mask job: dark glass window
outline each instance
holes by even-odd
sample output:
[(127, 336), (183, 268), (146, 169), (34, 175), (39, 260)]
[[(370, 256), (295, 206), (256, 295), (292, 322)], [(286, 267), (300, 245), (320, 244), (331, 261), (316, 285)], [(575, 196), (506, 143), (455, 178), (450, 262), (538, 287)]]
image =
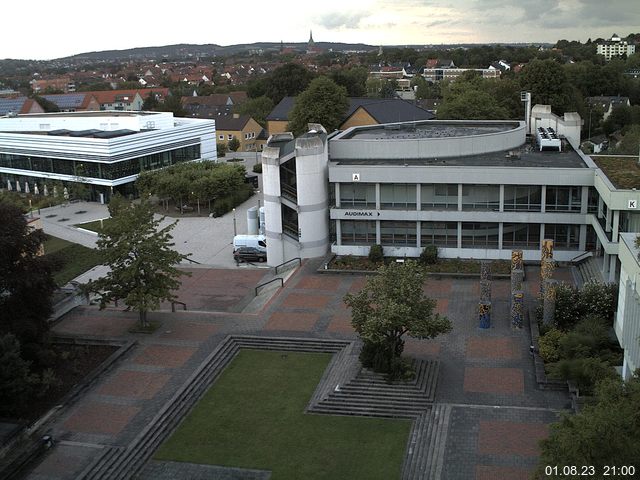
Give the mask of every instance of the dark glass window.
[(559, 187), (547, 186), (546, 191), (546, 211), (571, 212), (580, 212), (581, 200), (581, 193), (582, 187), (578, 186), (566, 187)]
[(500, 193), (500, 187), (497, 185), (462, 185), (462, 210), (481, 210), (498, 211), (499, 209)]
[(433, 245), (445, 247), (457, 247), (458, 229), (458, 222), (429, 222), (423, 221), (421, 224), (421, 243), (422, 247), (433, 244)]
[(376, 243), (376, 221), (366, 221), (340, 220), (341, 232), (341, 243), (344, 245), (371, 245)]
[(382, 209), (391, 209), (412, 210), (416, 209), (416, 184), (380, 184), (380, 204)]
[(423, 184), (421, 187), (421, 209), (426, 210), (458, 210), (458, 184)]
[(504, 185), (504, 211), (541, 211), (541, 186)]
[(376, 208), (376, 189), (375, 184), (367, 183), (340, 183), (340, 202), (341, 208), (359, 207), (370, 208)]
[(498, 248), (498, 238), (499, 228), (498, 223), (482, 223), (462, 222), (462, 248)]
[(396, 221), (380, 221), (381, 239), (381, 244), (388, 246), (417, 246), (416, 222)]
[(503, 244), (503, 248), (507, 249), (513, 247), (537, 249), (540, 245), (540, 224), (518, 223), (503, 223), (503, 234), (502, 238)]

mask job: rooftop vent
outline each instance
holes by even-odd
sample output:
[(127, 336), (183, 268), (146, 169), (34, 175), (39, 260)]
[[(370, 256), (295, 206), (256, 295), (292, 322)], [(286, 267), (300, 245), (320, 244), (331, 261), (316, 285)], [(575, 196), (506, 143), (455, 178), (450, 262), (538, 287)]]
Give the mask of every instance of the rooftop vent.
[(546, 150), (553, 150), (562, 151), (562, 146), (561, 141), (559, 137), (553, 128), (538, 127), (536, 134), (536, 138), (539, 150), (541, 151)]

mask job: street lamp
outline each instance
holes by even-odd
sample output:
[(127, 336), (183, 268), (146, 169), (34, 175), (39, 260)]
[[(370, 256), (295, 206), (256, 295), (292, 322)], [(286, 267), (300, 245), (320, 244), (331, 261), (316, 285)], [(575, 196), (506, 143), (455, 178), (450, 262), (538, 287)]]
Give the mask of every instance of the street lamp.
[(234, 238), (237, 234), (236, 219), (236, 209), (234, 208), (232, 209), (233, 213), (233, 220)]

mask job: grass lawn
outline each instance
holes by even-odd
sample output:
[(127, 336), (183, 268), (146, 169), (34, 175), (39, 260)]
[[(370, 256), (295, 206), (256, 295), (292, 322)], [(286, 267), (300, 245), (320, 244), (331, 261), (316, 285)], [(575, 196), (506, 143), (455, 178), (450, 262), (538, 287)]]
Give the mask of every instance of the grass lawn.
[(412, 421), (373, 418), (303, 414), (304, 409), (332, 356), (325, 354), (285, 353), (254, 350), (242, 350), (177, 430), (160, 448), (155, 455), (156, 459), (259, 469), (272, 471), (272, 480), (299, 479), (399, 479), (405, 450)]
[(101, 263), (97, 250), (96, 250), (52, 236), (48, 236), (44, 244), (45, 255), (53, 257), (55, 264), (60, 266), (59, 270), (54, 273), (54, 278), (57, 285), (62, 286), (81, 274)]

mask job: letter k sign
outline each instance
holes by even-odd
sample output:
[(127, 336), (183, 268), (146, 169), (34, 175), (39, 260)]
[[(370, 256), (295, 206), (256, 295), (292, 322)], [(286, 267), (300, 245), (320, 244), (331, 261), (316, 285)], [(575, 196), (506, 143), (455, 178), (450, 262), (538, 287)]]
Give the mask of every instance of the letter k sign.
[(630, 209), (634, 209), (638, 208), (637, 205), (637, 200), (628, 200), (628, 208)]

